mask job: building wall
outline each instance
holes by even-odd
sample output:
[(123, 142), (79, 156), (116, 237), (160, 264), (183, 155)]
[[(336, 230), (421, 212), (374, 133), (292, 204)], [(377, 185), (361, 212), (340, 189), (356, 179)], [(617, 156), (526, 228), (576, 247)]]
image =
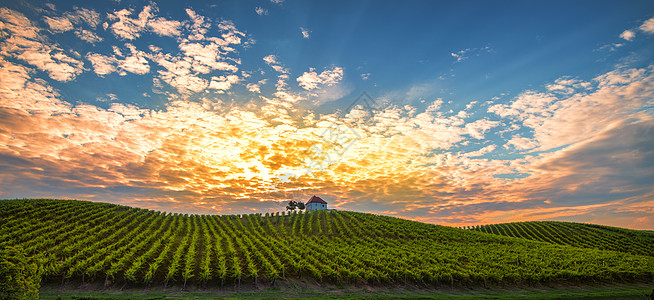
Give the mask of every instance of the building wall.
[(318, 210), (327, 210), (327, 206), (326, 204), (316, 203), (310, 203), (306, 205), (306, 209), (307, 211)]

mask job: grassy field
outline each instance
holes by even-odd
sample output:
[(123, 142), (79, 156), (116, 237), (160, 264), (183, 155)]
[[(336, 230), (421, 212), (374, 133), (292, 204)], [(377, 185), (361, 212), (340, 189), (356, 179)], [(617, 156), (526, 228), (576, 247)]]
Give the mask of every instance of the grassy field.
[[(494, 297), (505, 298), (512, 294), (519, 298), (549, 296), (563, 298), (568, 293), (590, 298), (605, 297), (644, 295), (649, 288), (645, 283), (654, 283), (654, 258), (651, 251), (653, 233), (592, 225), (552, 222), (503, 224), (463, 229), (427, 224), (390, 217), (345, 211), (214, 216), (171, 214), (110, 204), (68, 200), (35, 200), (0, 200), (0, 248), (15, 247), (41, 267), (43, 287), (40, 294), (45, 298), (70, 297), (181, 297), (299, 297), (329, 297), (333, 295), (356, 297)], [(579, 290), (574, 286), (589, 287)]]
[(462, 289), (419, 289), (414, 287), (402, 288), (369, 287), (317, 286), (287, 286), (282, 288), (242, 291), (214, 290), (198, 290), (182, 291), (175, 289), (168, 290), (158, 289), (112, 290), (88, 290), (88, 285), (84, 288), (67, 288), (63, 289), (59, 286), (47, 286), (41, 289), (41, 299), (217, 299), (277, 299), (281, 298), (298, 299), (646, 299), (651, 296), (654, 284), (612, 284), (581, 286), (569, 286), (561, 285), (557, 286), (527, 287), (498, 287), (488, 288), (474, 287)]

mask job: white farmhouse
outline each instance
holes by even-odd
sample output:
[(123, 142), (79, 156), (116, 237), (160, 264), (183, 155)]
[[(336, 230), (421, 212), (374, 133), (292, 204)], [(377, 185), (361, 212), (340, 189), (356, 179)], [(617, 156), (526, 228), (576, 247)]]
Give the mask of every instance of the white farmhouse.
[(322, 199), (321, 198), (314, 195), (313, 195), (305, 205), (306, 209), (306, 211), (321, 210), (327, 210), (327, 202), (326, 202)]

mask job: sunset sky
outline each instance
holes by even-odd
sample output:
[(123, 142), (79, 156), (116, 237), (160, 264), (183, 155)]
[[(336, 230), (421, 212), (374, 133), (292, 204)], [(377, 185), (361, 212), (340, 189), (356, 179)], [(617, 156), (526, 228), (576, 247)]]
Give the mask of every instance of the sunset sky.
[(459, 226), (532, 220), (563, 220), (654, 230), (654, 1), (235, 1), (97, 1), (3, 1), (0, 7), (0, 198), (57, 198), (91, 200), (180, 213), (227, 214), (281, 211), (289, 200), (307, 200), (314, 193), (327, 201), (330, 208), (374, 213), (451, 226)]

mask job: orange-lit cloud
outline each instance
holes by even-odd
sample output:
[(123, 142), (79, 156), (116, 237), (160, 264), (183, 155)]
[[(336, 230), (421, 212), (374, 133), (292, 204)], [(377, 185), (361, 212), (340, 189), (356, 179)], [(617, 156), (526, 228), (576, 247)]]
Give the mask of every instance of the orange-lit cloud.
[[(4, 28), (15, 36), (0, 43), (0, 183), (0, 197), (65, 197), (107, 201), (162, 210), (201, 213), (231, 213), (279, 211), (288, 199), (300, 200), (316, 193), (329, 201), (331, 207), (387, 214), (428, 222), (460, 226), (471, 224), (576, 217), (582, 216), (592, 222), (654, 229), (650, 218), (654, 205), (654, 156), (652, 106), (654, 95), (654, 67), (617, 69), (585, 82), (564, 77), (547, 86), (545, 91), (524, 91), (509, 102), (491, 105), (483, 117), (472, 119), (468, 111), (475, 103), (460, 111), (446, 112), (440, 99), (428, 103), (426, 109), (380, 101), (380, 105), (371, 110), (361, 104), (348, 111), (322, 114), (310, 108), (313, 94), (291, 89), (290, 70), (274, 54), (263, 57), (278, 79), (272, 96), (259, 95), (267, 79), (248, 81), (246, 75), (238, 72), (240, 63), (232, 46), (240, 44), (245, 35), (227, 21), (220, 23), (223, 34), (221, 38), (207, 38), (203, 18), (190, 9), (185, 24), (192, 32), (179, 40), (180, 52), (174, 55), (153, 47), (147, 53), (126, 42), (128, 52), (116, 51), (112, 54), (87, 53), (88, 71), (103, 76), (115, 72), (142, 75), (152, 72), (155, 79), (166, 83), (175, 89), (162, 109), (148, 109), (116, 102), (105, 107), (67, 102), (51, 84), (34, 73), (39, 69), (56, 81), (70, 81), (85, 70), (76, 58), (56, 54), (59, 48), (38, 39), (38, 31), (29, 20), (3, 9)], [(182, 24), (155, 17), (156, 9), (148, 6), (136, 15), (136, 11), (123, 10), (112, 13), (108, 27), (117, 38), (134, 40), (145, 30), (154, 30), (157, 35), (179, 37)], [(300, 88), (313, 91), (342, 82), (344, 69), (335, 66), (319, 73), (313, 69), (296, 78)], [(204, 91), (227, 93), (239, 83), (257, 96), (244, 103), (227, 103), (217, 97), (189, 97)], [(77, 22), (47, 19), (52, 30), (66, 31)], [(512, 156), (493, 156), (500, 149), (510, 149)], [(226, 72), (220, 76), (207, 76), (211, 70)], [(501, 135), (505, 139), (491, 141), (490, 135)], [(630, 219), (610, 217), (614, 211)], [(471, 150), (465, 145), (478, 145)]]

